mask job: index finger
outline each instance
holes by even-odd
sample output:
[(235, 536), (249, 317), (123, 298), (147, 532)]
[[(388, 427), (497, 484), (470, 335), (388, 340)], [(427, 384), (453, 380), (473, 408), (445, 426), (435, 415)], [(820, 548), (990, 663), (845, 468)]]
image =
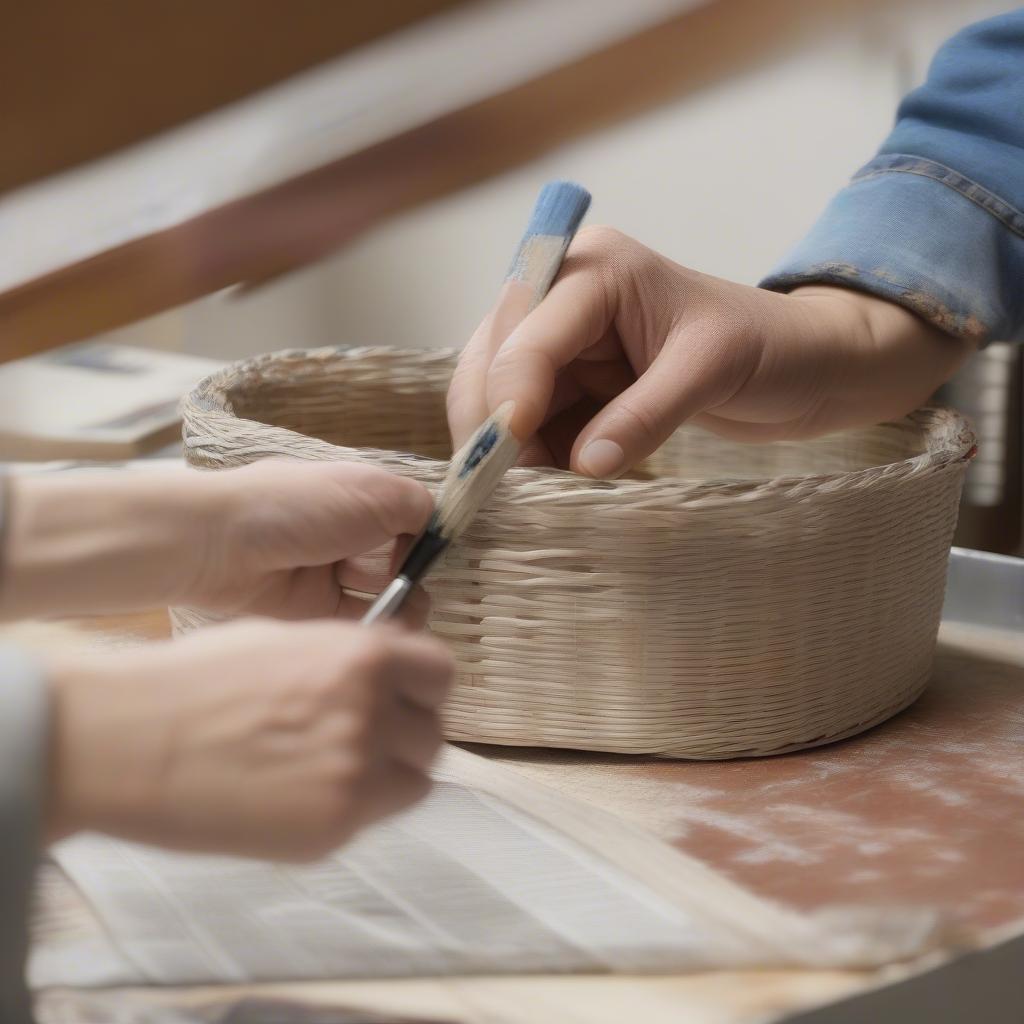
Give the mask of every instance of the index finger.
[(447, 398), (447, 415), (454, 450), (458, 451), (489, 414), (486, 395), (487, 374), (493, 359), (500, 347), (526, 315), (533, 293), (519, 281), (508, 281), (502, 287), (496, 305), (481, 323), (460, 354), (449, 388)]
[(519, 325), (497, 350), (487, 370), (485, 387), (487, 411), (491, 412), (507, 401), (516, 403), (510, 425), (512, 433), (522, 440), (532, 437), (545, 423), (554, 395), (558, 373), (584, 351), (601, 340), (616, 313), (604, 279), (587, 256), (570, 249), (562, 271), (545, 298)]

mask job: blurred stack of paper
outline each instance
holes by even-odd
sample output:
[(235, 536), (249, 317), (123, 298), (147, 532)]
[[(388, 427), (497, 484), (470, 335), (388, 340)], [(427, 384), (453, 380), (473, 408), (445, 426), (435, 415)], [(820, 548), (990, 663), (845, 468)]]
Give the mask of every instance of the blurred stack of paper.
[(282, 866), (230, 858), (180, 855), (99, 837), (75, 838), (56, 851), (56, 859), (96, 909), (114, 943), (105, 959), (100, 944), (90, 941), (81, 962), (37, 954), (35, 980), (53, 984), (189, 984), (305, 979), (664, 969), (686, 965), (713, 939), (696, 919), (657, 899), (645, 886), (553, 830), (510, 807), (455, 783), (439, 783), (431, 797), (416, 809), (368, 833), (329, 858), (311, 866)]
[(83, 343), (59, 348), (33, 357), (0, 364), (0, 460), (126, 459), (156, 452), (180, 437), (181, 422), (178, 410), (180, 399), (196, 382), (222, 365), (218, 361), (164, 351), (96, 343)]

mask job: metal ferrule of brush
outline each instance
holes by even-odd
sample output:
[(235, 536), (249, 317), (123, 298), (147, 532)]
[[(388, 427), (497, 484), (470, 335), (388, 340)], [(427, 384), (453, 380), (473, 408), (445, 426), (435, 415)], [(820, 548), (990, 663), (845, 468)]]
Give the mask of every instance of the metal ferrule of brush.
[(376, 622), (389, 620), (398, 612), (414, 585), (412, 581), (402, 576), (398, 576), (392, 580), (376, 599), (362, 618), (362, 624), (372, 624)]
[(415, 542), (403, 562), (396, 577), (381, 593), (362, 618), (363, 624), (385, 621), (395, 616), (401, 608), (412, 589), (423, 577), (437, 558), (448, 545), (448, 541), (435, 530), (433, 523)]

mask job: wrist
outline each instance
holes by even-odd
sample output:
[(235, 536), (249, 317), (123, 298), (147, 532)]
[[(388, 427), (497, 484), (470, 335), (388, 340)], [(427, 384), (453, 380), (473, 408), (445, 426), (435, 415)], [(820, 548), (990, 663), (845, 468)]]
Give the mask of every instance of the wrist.
[(810, 317), (810, 344), (828, 348), (836, 357), (831, 361), (835, 369), (829, 398), (829, 430), (897, 418), (928, 402), (938, 387), (951, 377), (975, 349), (971, 341), (950, 336), (897, 303), (852, 289), (826, 285), (807, 285), (793, 290), (789, 296), (802, 305)]
[(0, 616), (10, 618), (43, 615), (101, 613), (158, 606), (173, 601), (186, 592), (203, 559), (210, 518), (204, 488), (192, 488), (189, 473), (138, 472), (55, 474), (19, 477), (11, 479), (0, 595)]
[(830, 285), (810, 284), (793, 289), (788, 295), (806, 309), (811, 319), (812, 329), (819, 335), (846, 348), (857, 350), (865, 348), (877, 332), (884, 333), (894, 325), (893, 310), (906, 315), (906, 311), (890, 302), (856, 290)]
[(811, 311), (820, 332), (831, 340), (837, 340), (866, 357), (888, 356), (893, 352), (928, 345), (938, 345), (954, 353), (974, 351), (975, 345), (973, 341), (949, 335), (899, 303), (854, 289), (822, 284), (802, 285), (788, 294)]
[(70, 652), (51, 656), (47, 662), (51, 715), (46, 829), (49, 841), (86, 829), (129, 835), (141, 827), (146, 814), (152, 811), (158, 786), (153, 776), (154, 767), (160, 764), (158, 709), (141, 707), (147, 688), (143, 679), (122, 679), (114, 658), (102, 655)]

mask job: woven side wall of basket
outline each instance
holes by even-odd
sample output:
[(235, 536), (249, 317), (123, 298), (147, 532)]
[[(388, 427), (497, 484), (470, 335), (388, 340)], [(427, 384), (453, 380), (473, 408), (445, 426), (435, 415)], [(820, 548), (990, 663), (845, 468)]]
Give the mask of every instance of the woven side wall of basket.
[[(754, 446), (731, 444), (698, 430), (683, 429), (643, 467), (637, 478), (601, 483), (553, 470), (512, 469), (467, 534), (428, 580), (433, 602), (431, 629), (455, 648), (460, 675), (446, 714), (450, 739), (708, 758), (778, 753), (843, 738), (882, 721), (914, 701), (928, 681), (942, 600), (945, 570), (964, 473), (975, 442), (965, 421), (950, 410), (923, 410), (897, 423), (805, 442)], [(184, 402), (186, 457), (193, 466), (219, 468), (276, 456), (368, 462), (437, 487), (449, 452), (443, 399), (455, 353), (382, 349), (328, 349), (276, 353), (229, 367), (203, 382)], [(179, 610), (178, 625), (194, 625), (197, 616)]]

